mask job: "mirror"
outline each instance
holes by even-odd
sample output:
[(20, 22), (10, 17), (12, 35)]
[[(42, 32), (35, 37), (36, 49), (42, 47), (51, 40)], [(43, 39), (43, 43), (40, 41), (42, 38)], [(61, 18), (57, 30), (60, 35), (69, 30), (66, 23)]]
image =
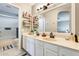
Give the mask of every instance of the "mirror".
[(45, 30), (45, 17), (43, 15), (39, 15), (38, 18), (38, 24), (39, 24), (38, 28), (38, 32), (44, 32)]
[(0, 20), (1, 18), (0, 23), (0, 38), (1, 40), (6, 39), (18, 39), (19, 37), (19, 16), (18, 11), (19, 13), (19, 8), (16, 7), (11, 4), (5, 3), (0, 3)]
[[(38, 22), (39, 26), (38, 28), (39, 32), (53, 32), (66, 33), (70, 33), (71, 31), (71, 4), (67, 4), (65, 5), (64, 5), (61, 7), (50, 10), (49, 11), (38, 15), (39, 23)], [(40, 17), (39, 18), (39, 16), (40, 16)], [(63, 24), (63, 25), (62, 26), (62, 24)]]

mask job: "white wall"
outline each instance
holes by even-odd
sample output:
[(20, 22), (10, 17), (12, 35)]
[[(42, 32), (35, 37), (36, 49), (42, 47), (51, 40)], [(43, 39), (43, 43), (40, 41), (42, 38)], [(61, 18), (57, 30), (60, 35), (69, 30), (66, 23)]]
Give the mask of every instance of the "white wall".
[[(18, 26), (18, 19), (15, 19), (6, 17), (0, 16), (0, 39), (5, 39), (16, 38), (16, 29)], [(6, 30), (4, 29), (8, 27), (12, 29), (10, 30)]]

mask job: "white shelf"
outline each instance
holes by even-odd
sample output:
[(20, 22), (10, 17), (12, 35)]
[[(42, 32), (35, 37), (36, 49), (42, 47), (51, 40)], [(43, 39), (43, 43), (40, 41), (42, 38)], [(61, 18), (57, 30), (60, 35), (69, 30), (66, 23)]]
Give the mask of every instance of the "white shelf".
[(30, 27), (30, 25), (29, 25), (25, 25), (23, 26)]
[(58, 8), (67, 4), (68, 3), (63, 3), (65, 4), (60, 4), (58, 5), (45, 10), (37, 12), (36, 15), (33, 16), (36, 16), (42, 14), (54, 9)]
[(30, 24), (30, 22), (23, 22), (26, 24)]

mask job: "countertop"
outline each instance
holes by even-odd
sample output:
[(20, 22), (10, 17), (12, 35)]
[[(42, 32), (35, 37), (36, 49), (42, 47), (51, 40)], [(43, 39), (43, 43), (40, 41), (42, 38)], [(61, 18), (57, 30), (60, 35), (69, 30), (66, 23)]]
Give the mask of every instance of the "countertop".
[(54, 39), (49, 37), (50, 36), (43, 37), (41, 36), (29, 35), (27, 33), (23, 33), (23, 36), (26, 36), (34, 38), (38, 40), (40, 40), (48, 43), (53, 44), (64, 47), (72, 49), (77, 50), (79, 51), (79, 43), (77, 43), (71, 40), (66, 40), (65, 38), (59, 37), (55, 37)]

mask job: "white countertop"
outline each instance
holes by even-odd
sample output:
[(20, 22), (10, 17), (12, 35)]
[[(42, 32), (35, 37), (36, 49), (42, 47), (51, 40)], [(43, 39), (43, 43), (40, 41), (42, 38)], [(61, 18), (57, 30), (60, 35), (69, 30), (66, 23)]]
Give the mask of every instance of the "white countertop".
[(65, 40), (65, 38), (60, 38), (58, 37), (57, 39), (57, 37), (53, 39), (49, 38), (49, 36), (44, 37), (40, 36), (29, 35), (25, 33), (23, 33), (23, 36), (26, 36), (34, 38), (38, 40), (39, 40), (50, 43), (51, 44), (59, 45), (60, 46), (70, 48), (76, 50), (78, 50), (79, 52), (79, 43), (77, 43), (71, 40)]

